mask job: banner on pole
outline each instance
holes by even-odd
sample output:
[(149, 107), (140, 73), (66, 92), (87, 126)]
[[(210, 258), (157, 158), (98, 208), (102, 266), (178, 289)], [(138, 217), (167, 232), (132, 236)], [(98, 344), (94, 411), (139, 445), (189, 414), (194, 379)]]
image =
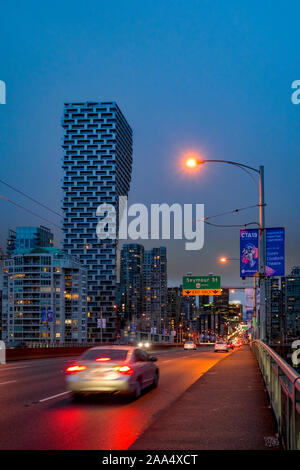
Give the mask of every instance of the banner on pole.
[(259, 238), (258, 229), (241, 229), (240, 232), (240, 277), (253, 277), (259, 271), (258, 252), (258, 244)]

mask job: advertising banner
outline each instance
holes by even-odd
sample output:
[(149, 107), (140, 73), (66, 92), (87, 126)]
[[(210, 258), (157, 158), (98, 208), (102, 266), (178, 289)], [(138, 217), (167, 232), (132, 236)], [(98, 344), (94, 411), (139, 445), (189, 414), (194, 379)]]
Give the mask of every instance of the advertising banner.
[(47, 316), (48, 322), (53, 322), (53, 311), (52, 309), (48, 309), (47, 312)]
[(259, 271), (258, 252), (258, 248), (259, 236), (258, 229), (241, 229), (240, 232), (240, 277), (252, 277)]
[(285, 229), (280, 227), (278, 228), (267, 228), (266, 231), (266, 276), (285, 276)]
[(41, 317), (42, 323), (46, 323), (46, 310), (47, 309), (43, 308), (41, 314), (42, 312), (42, 319)]
[(251, 324), (254, 311), (254, 288), (245, 288), (244, 292), (245, 296), (245, 315), (247, 324)]

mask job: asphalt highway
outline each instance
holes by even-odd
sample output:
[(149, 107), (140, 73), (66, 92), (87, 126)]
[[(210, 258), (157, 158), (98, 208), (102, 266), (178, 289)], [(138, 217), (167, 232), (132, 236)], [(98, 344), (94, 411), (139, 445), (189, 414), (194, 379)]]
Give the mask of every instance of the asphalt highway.
[(129, 448), (161, 412), (166, 410), (183, 392), (216, 363), (229, 355), (225, 353), (214, 353), (212, 347), (201, 347), (197, 351), (169, 350), (152, 353), (157, 356), (160, 373), (160, 382), (157, 388), (143, 394), (141, 398), (135, 401), (129, 401), (119, 397), (90, 397), (79, 403), (74, 403), (66, 389), (64, 372), (67, 366), (78, 359), (69, 357), (10, 362), (0, 367), (0, 449), (47, 449), (64, 450), (87, 449), (124, 450)]

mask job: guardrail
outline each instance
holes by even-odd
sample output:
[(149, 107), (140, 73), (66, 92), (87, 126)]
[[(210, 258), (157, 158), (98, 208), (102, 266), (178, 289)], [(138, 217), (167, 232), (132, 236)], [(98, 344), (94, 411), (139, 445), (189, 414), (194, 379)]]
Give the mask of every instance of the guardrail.
[(287, 450), (300, 450), (300, 375), (293, 368), (268, 346), (261, 341), (256, 340), (252, 342), (251, 346), (256, 356), (265, 384), (270, 400), (271, 405), (278, 425), (279, 437), (283, 446)]

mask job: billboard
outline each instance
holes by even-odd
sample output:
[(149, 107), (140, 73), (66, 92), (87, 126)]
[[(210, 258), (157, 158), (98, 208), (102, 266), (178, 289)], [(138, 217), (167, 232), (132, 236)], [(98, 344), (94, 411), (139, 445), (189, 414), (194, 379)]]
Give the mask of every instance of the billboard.
[(241, 229), (240, 232), (240, 277), (250, 277), (254, 276), (259, 270), (258, 246), (259, 240), (259, 234), (258, 229)]
[(267, 228), (266, 231), (266, 276), (285, 276), (285, 232), (284, 228), (280, 227), (278, 228)]

